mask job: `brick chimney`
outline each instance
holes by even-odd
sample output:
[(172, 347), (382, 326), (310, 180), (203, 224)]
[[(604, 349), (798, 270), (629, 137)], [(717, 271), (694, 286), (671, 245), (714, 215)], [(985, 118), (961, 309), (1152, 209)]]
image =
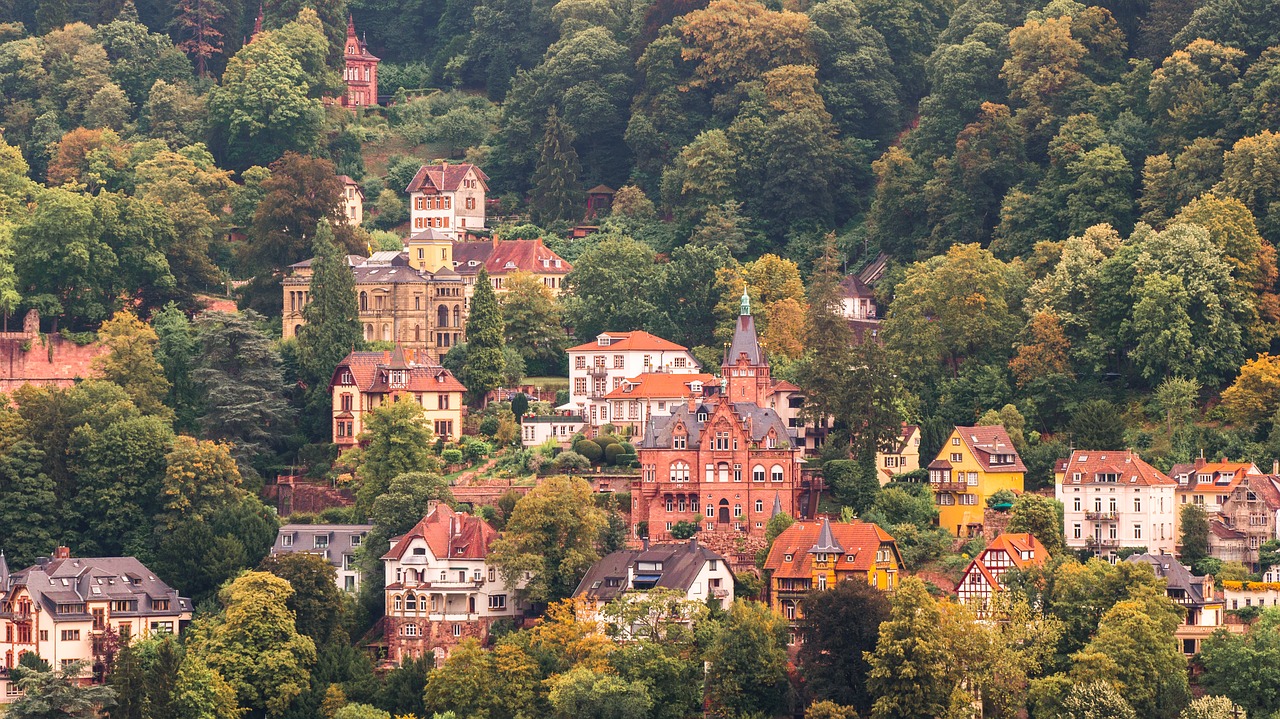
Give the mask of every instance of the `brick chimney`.
[(69, 559), (71, 555), (70, 554), (70, 549), (65, 546), (60, 546), (56, 548), (53, 559)]

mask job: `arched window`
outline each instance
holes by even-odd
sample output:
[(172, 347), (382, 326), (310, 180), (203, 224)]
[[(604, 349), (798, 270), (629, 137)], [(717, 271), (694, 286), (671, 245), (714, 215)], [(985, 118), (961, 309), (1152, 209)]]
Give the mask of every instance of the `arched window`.
[(444, 306), (440, 306), (437, 313), (438, 317), (437, 322), (438, 327), (449, 327), (449, 319), (448, 308)]
[(406, 602), (405, 607), (406, 611), (417, 611), (417, 598), (415, 594), (410, 593), (406, 595)]
[(782, 482), (784, 478), (784, 473), (783, 468), (779, 465), (773, 465), (771, 472), (771, 478), (773, 482)]
[(756, 465), (752, 471), (752, 480), (756, 482), (764, 482), (766, 475), (765, 468), (761, 465)]
[(460, 306), (455, 305), (453, 308), (453, 322), (455, 327), (459, 327), (462, 325), (461, 320), (461, 310)]
[(670, 465), (670, 481), (688, 481), (690, 468), (688, 464), (682, 461), (676, 461)]
[(401, 595), (393, 595), (393, 606), (395, 611), (401, 611), (403, 607), (403, 601)]
[(382, 324), (382, 340), (387, 342), (391, 341), (391, 332), (389, 324)]
[(362, 291), (359, 296), (360, 311), (367, 311), (368, 307), (368, 300), (366, 292)]
[(414, 326), (414, 338), (415, 342), (421, 341), (421, 329), (420, 325), (416, 324)]
[(373, 341), (373, 325), (366, 323), (364, 327), (364, 335), (366, 341)]
[(763, 504), (763, 500), (757, 499), (755, 502), (755, 513), (762, 513), (764, 508)]

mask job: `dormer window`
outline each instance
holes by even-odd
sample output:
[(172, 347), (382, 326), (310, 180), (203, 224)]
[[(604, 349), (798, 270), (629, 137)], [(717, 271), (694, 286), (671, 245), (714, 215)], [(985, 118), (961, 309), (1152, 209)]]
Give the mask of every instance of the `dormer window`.
[(602, 347), (606, 347), (610, 345), (610, 338), (606, 335), (601, 335), (597, 340), (597, 344)]
[(389, 383), (395, 386), (404, 386), (406, 383), (406, 372), (400, 370), (390, 371), (390, 376)]
[(789, 562), (793, 561), (793, 555), (791, 554), (786, 554), (784, 557), (784, 561)]

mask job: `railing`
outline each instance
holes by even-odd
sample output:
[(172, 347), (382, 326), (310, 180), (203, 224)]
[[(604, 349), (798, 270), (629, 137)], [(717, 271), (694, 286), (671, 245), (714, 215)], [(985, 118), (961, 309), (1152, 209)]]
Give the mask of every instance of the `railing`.
[(1104, 512), (1096, 511), (1088, 511), (1084, 513), (1087, 520), (1104, 521), (1116, 521), (1119, 517), (1119, 513), (1115, 511), (1108, 511)]
[(593, 365), (587, 369), (587, 375), (594, 377), (604, 377), (608, 375), (608, 368), (604, 366), (595, 366)]
[(935, 491), (947, 491), (962, 492), (967, 490), (969, 485), (964, 482), (930, 482), (930, 487)]

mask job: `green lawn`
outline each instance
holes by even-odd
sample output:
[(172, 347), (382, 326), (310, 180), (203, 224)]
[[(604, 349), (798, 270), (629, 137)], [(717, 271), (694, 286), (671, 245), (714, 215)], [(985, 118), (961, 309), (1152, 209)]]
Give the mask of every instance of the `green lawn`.
[(568, 389), (569, 385), (569, 381), (567, 377), (525, 377), (520, 384), (533, 385), (548, 390)]

